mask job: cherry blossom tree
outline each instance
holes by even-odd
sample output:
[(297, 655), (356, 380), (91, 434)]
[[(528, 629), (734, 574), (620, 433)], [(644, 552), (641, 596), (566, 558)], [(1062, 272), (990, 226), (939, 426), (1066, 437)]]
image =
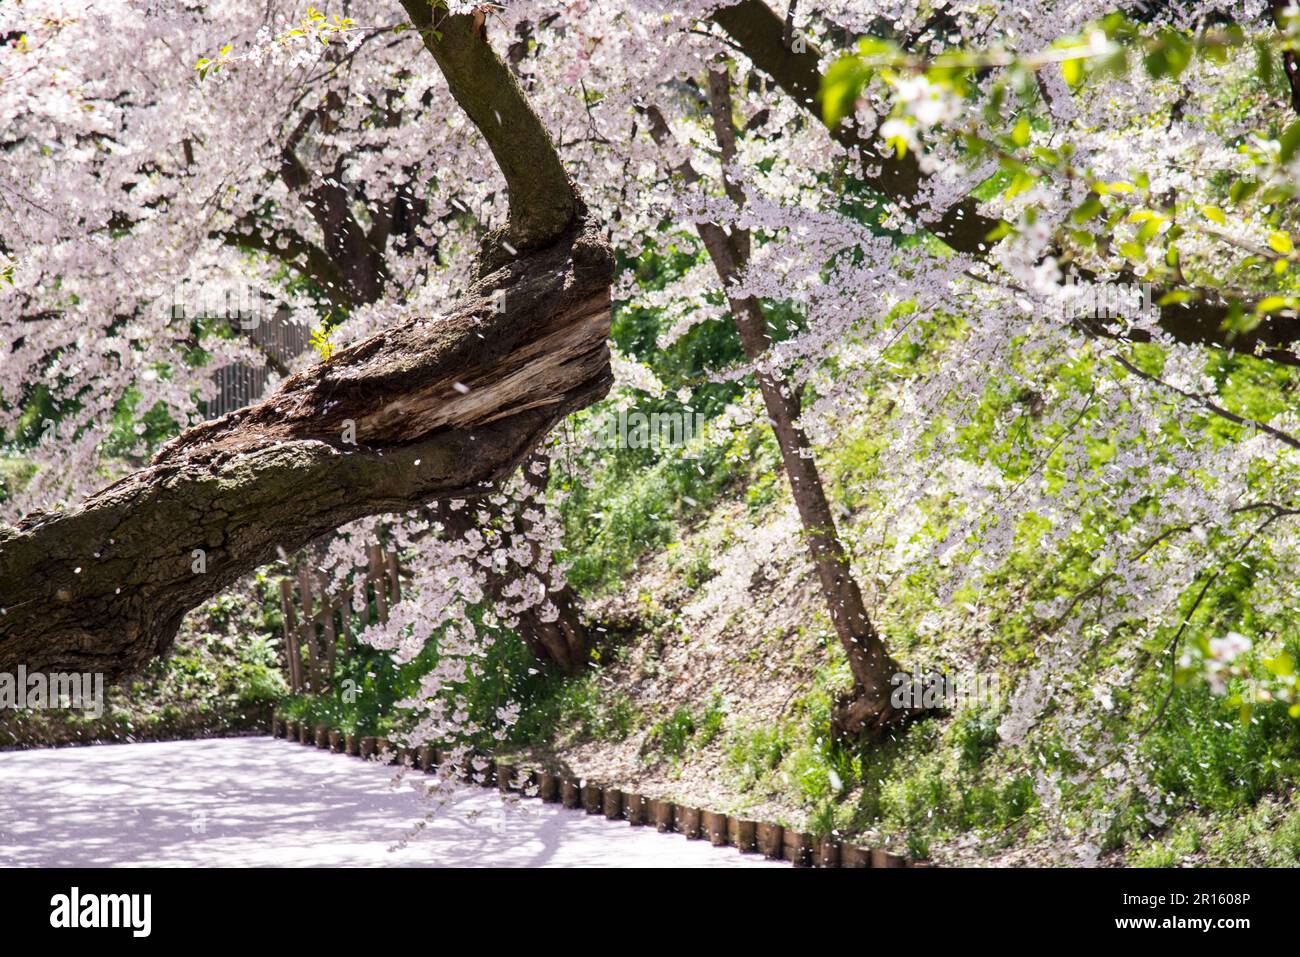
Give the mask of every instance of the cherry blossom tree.
[[(762, 0), (524, 1), (499, 7), (368, 2), (310, 15), (293, 4), (207, 4), (203, 10), (26, 0), (0, 12), (3, 138), (0, 426), (37, 469), (3, 505), (14, 525), (0, 530), (0, 660), (125, 668), (163, 649), (182, 612), (249, 570), (331, 532), (319, 563), (344, 582), (375, 531), (420, 556), (402, 603), (366, 640), (408, 658), (437, 630), (453, 632), (420, 697), (430, 738), (465, 722), (439, 689), (463, 679), (487, 635), (468, 610), (489, 599), (567, 669), (584, 661), (544, 457), (530, 458), (556, 422), (605, 393), (609, 250), (692, 249), (695, 263), (662, 287), (614, 277), (613, 308), (647, 306), (666, 316), (665, 347), (711, 322), (736, 322), (745, 358), (706, 374), (743, 392), (711, 433), (773, 419), (820, 583), (869, 724), (888, 723), (880, 679), (929, 633), (969, 635), (969, 668), (1009, 641), (1027, 664), (1000, 727), (1007, 748), (1048, 740), (1070, 752), (1082, 777), (1138, 797), (1153, 822), (1166, 806), (1140, 750), (1144, 731), (1167, 718), (1168, 697), (1134, 692), (1195, 675), (1234, 696), (1239, 678), (1257, 681), (1241, 708), (1296, 703), (1294, 669), (1280, 652), (1296, 600), (1295, 377), (1297, 373), (1295, 13), (1280, 3), (927, 3), (843, 0), (775, 9)], [(213, 364), (257, 357), (252, 342), (173, 311), (178, 286), (238, 282), (320, 331), (321, 351), (302, 357), (266, 403), (181, 433), (151, 458), (149, 415), (191, 427)], [(867, 434), (874, 440), (844, 511), (812, 465), (816, 454)], [(621, 397), (655, 388), (651, 356), (614, 356)], [(1043, 775), (1038, 790), (1045, 807), (1079, 784)]]

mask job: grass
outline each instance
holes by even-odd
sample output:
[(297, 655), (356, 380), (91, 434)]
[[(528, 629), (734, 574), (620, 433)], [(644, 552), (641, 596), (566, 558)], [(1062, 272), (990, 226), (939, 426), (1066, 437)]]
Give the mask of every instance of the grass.
[(642, 751), (648, 762), (679, 761), (691, 751), (707, 748), (722, 734), (728, 709), (726, 702), (716, 693), (700, 711), (694, 712), (682, 705), (668, 716), (653, 724), (650, 728)]

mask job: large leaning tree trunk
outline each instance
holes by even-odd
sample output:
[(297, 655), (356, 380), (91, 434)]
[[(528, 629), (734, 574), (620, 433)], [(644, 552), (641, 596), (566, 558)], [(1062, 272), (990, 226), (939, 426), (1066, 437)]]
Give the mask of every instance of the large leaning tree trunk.
[[(797, 423), (802, 411), (799, 393), (776, 372), (762, 367), (771, 343), (764, 306), (756, 297), (737, 297), (730, 293), (748, 264), (752, 241), (748, 231), (735, 227), (729, 230), (714, 222), (699, 222), (696, 227), (721, 281), (745, 356), (759, 367), (755, 375), (779, 448), (822, 594), (854, 680), (854, 688), (837, 701), (832, 715), (833, 732), (840, 738), (876, 737), (909, 715), (891, 704), (892, 678), (899, 670), (873, 624), (840, 539), (809, 440)], [(710, 69), (709, 94), (712, 118), (724, 168), (737, 161), (729, 76), (725, 68)], [(652, 137), (662, 146), (669, 145), (671, 134), (662, 113), (655, 106), (647, 109)], [(703, 179), (687, 159), (674, 169), (689, 186)], [(739, 208), (745, 201), (744, 191), (726, 180), (726, 192)]]
[(434, 32), (429, 4), (413, 0), (404, 4), (447, 79), (452, 93), (482, 132), (508, 181), (510, 221), (484, 246), (477, 283), (441, 317), (416, 318), (345, 350), (285, 382), (264, 402), (186, 431), (162, 449), (150, 465), (64, 512), (29, 514), (14, 527), (0, 526), (0, 670), (99, 671), (111, 679), (129, 673), (169, 646), (186, 612), (267, 561), (349, 521), (371, 514), (406, 510), (440, 498), (473, 497), (514, 470), (558, 420), (604, 396), (612, 382), (607, 345), (613, 255), (592, 226), (542, 124), (470, 15), (441, 16)]
[[(821, 119), (822, 52), (810, 41), (793, 44), (785, 22), (764, 0), (741, 0), (715, 9), (708, 19), (725, 33), (727, 43), (743, 52), (758, 69), (769, 76), (801, 108)], [(1159, 328), (1176, 341), (1252, 353), (1285, 365), (1300, 365), (1300, 319), (1282, 314), (1268, 314), (1249, 331), (1240, 331), (1228, 322), (1231, 307), (1214, 289), (1185, 289), (1197, 295), (1192, 302), (1172, 302), (1159, 306)], [(915, 216), (921, 209), (927, 177), (912, 150), (900, 157), (892, 150), (881, 150), (870, 134), (866, 135), (848, 118), (829, 130), (833, 138), (862, 157), (865, 183)], [(1001, 222), (980, 212), (978, 199), (971, 194), (946, 208), (936, 221), (921, 224), (955, 250), (981, 261), (991, 261), (995, 245), (988, 236)], [(1126, 270), (1110, 277), (1110, 282), (1140, 284), (1142, 278)], [(1150, 338), (1143, 330), (1125, 331), (1124, 336), (1138, 342)], [(1087, 269), (1077, 269), (1078, 277), (1086, 281), (1095, 278)], [(1283, 64), (1289, 80), (1294, 80), (1293, 61)], [(1158, 303), (1169, 289), (1156, 288), (1152, 297)]]
[[(299, 145), (313, 124), (325, 127), (345, 105), (344, 96), (331, 90), (322, 105), (306, 112), (280, 148), (280, 177), (292, 196), (297, 196), (322, 233), (325, 242), (312, 250), (317, 267), (313, 275), (340, 311), (377, 302), (388, 291), (389, 275), (384, 253), (391, 230), (400, 220), (408, 238), (426, 213), (424, 204), (400, 192), (390, 208), (383, 210), (368, 233), (353, 214), (354, 194), (343, 185), (340, 156), (333, 169), (312, 176), (298, 156)], [(548, 566), (529, 570), (539, 580), (555, 612), (553, 617), (537, 607), (527, 607), (509, 616), (517, 633), (539, 662), (573, 676), (587, 664), (589, 633), (571, 585), (557, 578), (555, 567)], [(475, 510), (443, 510), (445, 528), (462, 538), (475, 530), (486, 531), (475, 518), (482, 511), (488, 512), (487, 526), (511, 523), (513, 510), (493, 504), (496, 496), (488, 496)], [(246, 223), (246, 229), (221, 237), (235, 245), (252, 245), (274, 256), (284, 257), (289, 268), (300, 268), (298, 252), (311, 245), (299, 237), (284, 245), (266, 237), (257, 223)], [(519, 603), (509, 597), (515, 576), (493, 566), (484, 571), (486, 588), (500, 607)], [(564, 197), (563, 185), (556, 181), (545, 184), (545, 195)], [(540, 491), (532, 473), (525, 469), (524, 477), (534, 493)], [(570, 214), (563, 204), (555, 211), (555, 219)], [(519, 83), (519, 75), (513, 68), (511, 73)], [(545, 507), (534, 501), (533, 508)]]

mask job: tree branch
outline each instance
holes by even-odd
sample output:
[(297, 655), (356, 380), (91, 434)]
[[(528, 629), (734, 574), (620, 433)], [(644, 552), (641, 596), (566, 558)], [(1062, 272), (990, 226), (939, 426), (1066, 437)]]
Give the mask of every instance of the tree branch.
[[(403, 0), (458, 100), (487, 139), (510, 187), (510, 221), (500, 243), (479, 260), (479, 280), (445, 317), (410, 319), (284, 381), (269, 399), (184, 432), (161, 450), (150, 465), (63, 513), (30, 513), (16, 527), (0, 526), (0, 671), (24, 663), (30, 670), (103, 672), (111, 679), (127, 674), (169, 646), (186, 611), (271, 559), (358, 517), (413, 508), (430, 500), (473, 496), (510, 473), (559, 419), (605, 395), (612, 381), (608, 349), (613, 255), (590, 224), (544, 128), (470, 16), (442, 17), (433, 31), (433, 10), (422, 0)], [(292, 189), (305, 189), (310, 182), (293, 149), (310, 120), (304, 118), (286, 145), (280, 172)], [(340, 185), (326, 180), (321, 200), (347, 199)], [(323, 226), (328, 242), (346, 223), (337, 220)]]
[[(453, 97), (483, 134), (505, 178), (509, 196), (509, 221), (502, 236), (489, 238), (503, 240), (519, 251), (542, 247), (563, 233), (582, 210), (581, 200), (566, 173), (552, 139), (520, 89), (511, 71), (487, 42), (485, 21), (466, 14), (450, 16), (442, 4), (431, 5), (428, 0), (401, 0), (404, 7), (445, 76)], [(499, 261), (501, 252), (488, 250), (488, 262)]]
[[(744, 0), (715, 11), (711, 18), (760, 70), (767, 74), (803, 108), (820, 119), (820, 51), (808, 43), (799, 53), (785, 47), (783, 20), (762, 0)], [(1223, 328), (1229, 316), (1229, 304), (1203, 300), (1160, 307), (1160, 327), (1177, 341), (1259, 354), (1266, 359), (1290, 365), (1300, 365), (1295, 345), (1300, 339), (1300, 319), (1270, 314), (1249, 332), (1233, 332)], [(911, 151), (900, 158), (891, 152), (884, 156), (846, 120), (830, 130), (832, 137), (863, 157), (867, 184), (896, 202), (912, 215), (919, 211), (916, 198), (925, 177)], [(987, 237), (1000, 221), (979, 213), (977, 200), (969, 195), (946, 210), (938, 220), (925, 227), (957, 251), (985, 262), (989, 257), (991, 243)], [(1094, 277), (1080, 271), (1080, 278), (1088, 280)], [(1159, 299), (1166, 290), (1157, 290), (1154, 298)]]

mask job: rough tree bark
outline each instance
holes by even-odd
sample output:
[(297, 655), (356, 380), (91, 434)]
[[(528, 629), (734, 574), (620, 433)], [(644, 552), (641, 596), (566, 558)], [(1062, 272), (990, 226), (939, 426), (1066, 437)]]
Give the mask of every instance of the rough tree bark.
[[(899, 671), (872, 622), (838, 534), (808, 437), (797, 424), (802, 411), (799, 394), (776, 373), (761, 366), (771, 344), (764, 307), (757, 298), (735, 296), (731, 292), (749, 262), (751, 243), (748, 231), (735, 227), (729, 231), (717, 223), (701, 222), (696, 227), (719, 277), (746, 357), (758, 366), (755, 377), (779, 447), (824, 600), (854, 679), (854, 689), (836, 702), (832, 717), (833, 731), (842, 738), (875, 737), (907, 717), (907, 712), (893, 707), (891, 677)], [(709, 70), (709, 96), (713, 123), (725, 169), (737, 159), (729, 75), (723, 68)], [(652, 137), (661, 145), (669, 145), (671, 134), (661, 112), (655, 106), (647, 110)], [(702, 178), (687, 159), (674, 169), (688, 185), (698, 184)], [(744, 191), (723, 176), (725, 189), (738, 207), (745, 203)]]
[[(785, 27), (781, 17), (762, 0), (744, 0), (715, 10), (710, 18), (745, 55), (803, 108), (821, 119), (821, 52), (810, 42), (795, 46), (784, 43)], [(1206, 291), (1197, 301), (1161, 306), (1159, 322), (1161, 329), (1176, 341), (1260, 354), (1263, 358), (1289, 365), (1300, 365), (1300, 351), (1294, 347), (1300, 339), (1300, 318), (1269, 314), (1249, 332), (1235, 332), (1225, 328), (1230, 305), (1211, 291)], [(868, 184), (914, 215), (919, 211), (918, 195), (926, 177), (911, 151), (900, 158), (892, 152), (882, 154), (870, 137), (863, 136), (848, 119), (829, 131), (838, 142), (862, 156)], [(993, 245), (987, 237), (1000, 221), (980, 213), (978, 200), (969, 195), (944, 211), (937, 221), (921, 224), (956, 250), (979, 260), (988, 260)], [(1112, 282), (1141, 284), (1141, 277), (1125, 272), (1112, 277)], [(1126, 335), (1139, 342), (1150, 337), (1138, 330)], [(1087, 270), (1075, 269), (1082, 280), (1094, 278)], [(1293, 77), (1294, 62), (1284, 65), (1289, 79)], [(1167, 290), (1155, 289), (1153, 299), (1158, 300)]]
[[(119, 678), (168, 648), (185, 612), (272, 558), (354, 519), (449, 497), (472, 497), (513, 471), (559, 419), (605, 395), (612, 380), (607, 346), (612, 253), (587, 220), (548, 135), (471, 15), (441, 18), (438, 35), (422, 32), (453, 91), (502, 163), (510, 198), (510, 221), (480, 256), (479, 281), (444, 317), (416, 319), (364, 341), (289, 379), (266, 401), (187, 431), (162, 449), (151, 465), (63, 512), (28, 514), (16, 527), (0, 526), (0, 670), (92, 670)], [(417, 26), (429, 26), (430, 8), (413, 0), (407, 6)]]
[(578, 214), (580, 203), (545, 128), (518, 87), (515, 76), (486, 41), (486, 18), (482, 15), (448, 16), (445, 7), (425, 0), (402, 0), (402, 5), (446, 77), (452, 95), (483, 134), (509, 186), (509, 223), (502, 236), (508, 246), (490, 250), (494, 255), (512, 255), (508, 249), (526, 250), (545, 244), (553, 234), (553, 222), (566, 222)]

